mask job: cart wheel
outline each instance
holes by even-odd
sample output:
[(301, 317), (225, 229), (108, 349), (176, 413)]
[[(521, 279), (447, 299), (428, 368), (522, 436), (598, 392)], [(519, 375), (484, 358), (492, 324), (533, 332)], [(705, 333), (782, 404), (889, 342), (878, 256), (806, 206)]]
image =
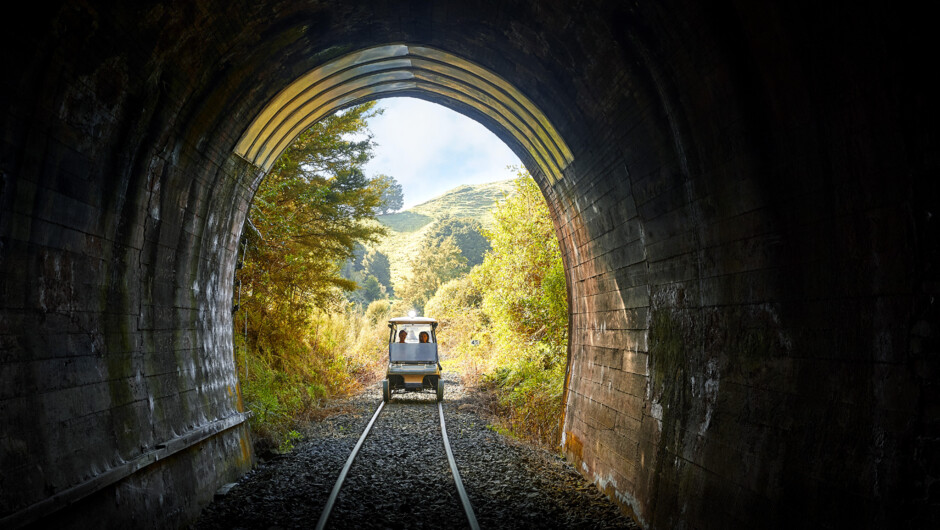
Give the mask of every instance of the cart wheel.
[(443, 400), (444, 392), (444, 384), (443, 380), (439, 379), (438, 378), (437, 389), (437, 401), (441, 401)]
[(389, 381), (387, 379), (382, 381), (382, 385), (383, 401), (385, 402), (389, 402), (391, 397), (389, 385)]

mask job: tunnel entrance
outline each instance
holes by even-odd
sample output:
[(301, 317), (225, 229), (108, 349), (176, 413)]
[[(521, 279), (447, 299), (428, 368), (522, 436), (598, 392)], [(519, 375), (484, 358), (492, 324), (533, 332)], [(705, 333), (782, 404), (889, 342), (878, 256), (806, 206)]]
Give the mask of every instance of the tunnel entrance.
[[(269, 457), (271, 449), (291, 445), (290, 437), (313, 414), (322, 414), (323, 400), (376, 384), (385, 376), (388, 347), (375, 341), (386, 334), (386, 320), (414, 311), (439, 320), (443, 370), (460, 372), (464, 384), (493, 381), (485, 395), (496, 395), (487, 408), (498, 409), (501, 427), (555, 451), (560, 438), (561, 396), (566, 365), (568, 314), (567, 291), (557, 237), (542, 193), (512, 155), (513, 168), (488, 162), (489, 174), (473, 176), (479, 183), (470, 186), (457, 176), (498, 152), (508, 154), (507, 146), (478, 123), (434, 103), (404, 97), (393, 105), (397, 128), (374, 102), (326, 116), (283, 152), (285, 159), (273, 164), (258, 189), (243, 232), (240, 264), (237, 273), (236, 358), (244, 403), (254, 414), (251, 421), (256, 450)], [(405, 170), (400, 205), (410, 202), (416, 209), (375, 216), (388, 233), (374, 236), (358, 207), (376, 192), (373, 188), (396, 180), (394, 171), (374, 173), (364, 155), (389, 158), (386, 140), (412, 156), (403, 163), (414, 165), (435, 161), (422, 170)], [(343, 281), (357, 281), (357, 290), (328, 294), (322, 290), (343, 285)], [(361, 127), (379, 120), (384, 137)], [(445, 121), (453, 130), (424, 131)], [(308, 233), (320, 233), (315, 242), (305, 239)], [(346, 262), (335, 271), (330, 260)], [(348, 137), (354, 129), (361, 143)], [(343, 176), (363, 172), (357, 180)], [(363, 237), (355, 244), (345, 236)], [(413, 143), (418, 136), (429, 143)], [(334, 199), (346, 205), (336, 209)], [(410, 108), (417, 116), (401, 113)], [(349, 195), (359, 186), (355, 200)]]

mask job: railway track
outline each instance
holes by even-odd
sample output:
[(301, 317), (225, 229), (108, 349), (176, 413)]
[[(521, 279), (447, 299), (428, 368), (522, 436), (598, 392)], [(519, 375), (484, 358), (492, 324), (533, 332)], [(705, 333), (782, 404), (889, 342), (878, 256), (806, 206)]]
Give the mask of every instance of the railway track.
[[(317, 530), (325, 529), (344, 482), (360, 450), (380, 415), (385, 408), (386, 404), (383, 400), (378, 406), (346, 461), (333, 487), (317, 523)], [(443, 410), (441, 402), (437, 402), (442, 441), (458, 495), (465, 513), (469, 527), (473, 530), (479, 530), (479, 526), (472, 506), (466, 492), (449, 443)]]

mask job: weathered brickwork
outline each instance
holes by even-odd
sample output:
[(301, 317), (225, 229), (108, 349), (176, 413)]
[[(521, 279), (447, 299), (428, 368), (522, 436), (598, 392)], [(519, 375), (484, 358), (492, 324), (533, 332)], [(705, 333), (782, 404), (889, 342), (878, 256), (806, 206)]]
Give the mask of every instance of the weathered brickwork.
[[(232, 278), (241, 226), (261, 175), (232, 151), (259, 110), (282, 88), (308, 70), (354, 49), (399, 42), (435, 47), (477, 63), (513, 84), (542, 110), (571, 149), (575, 159), (552, 185), (507, 132), (494, 129), (523, 158), (545, 193), (563, 249), (571, 313), (562, 449), (580, 471), (649, 528), (763, 528), (783, 526), (931, 527), (940, 520), (940, 402), (937, 301), (939, 297), (937, 87), (926, 81), (923, 51), (932, 49), (923, 23), (880, 1), (844, 10), (791, 2), (746, 3), (511, 1), (325, 2), (199, 0), (182, 2), (36, 4), (4, 37), (0, 174), (0, 520), (82, 526), (93, 520), (156, 527), (184, 525), (215, 490), (251, 465), (232, 356)], [(463, 104), (430, 93), (407, 93), (448, 105), (495, 128), (495, 121)]]

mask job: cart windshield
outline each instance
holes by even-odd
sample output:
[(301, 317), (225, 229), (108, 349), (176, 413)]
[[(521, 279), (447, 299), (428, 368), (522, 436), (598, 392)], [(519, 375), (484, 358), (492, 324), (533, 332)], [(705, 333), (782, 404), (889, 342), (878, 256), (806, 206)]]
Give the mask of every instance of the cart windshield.
[(435, 337), (430, 324), (420, 323), (401, 323), (392, 326), (392, 332), (390, 338), (390, 342), (395, 343), (420, 343), (422, 338), (420, 334), (426, 333), (426, 342), (431, 343), (436, 342)]

